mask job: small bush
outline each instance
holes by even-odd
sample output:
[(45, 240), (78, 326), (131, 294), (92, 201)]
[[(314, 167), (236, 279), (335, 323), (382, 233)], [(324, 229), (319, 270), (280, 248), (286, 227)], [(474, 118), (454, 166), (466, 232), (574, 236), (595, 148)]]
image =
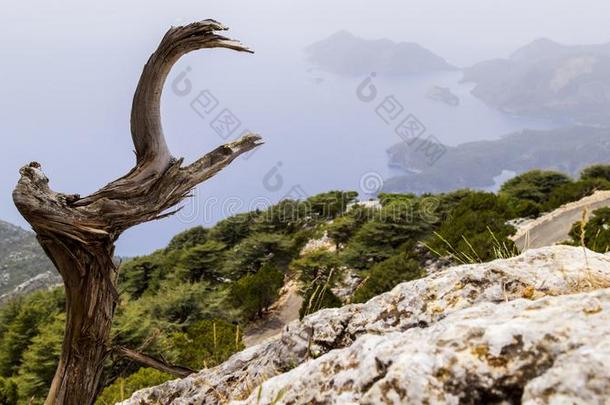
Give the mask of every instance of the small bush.
[(231, 295), (236, 307), (240, 309), (245, 319), (252, 319), (262, 316), (263, 312), (269, 308), (277, 299), (282, 286), (284, 277), (282, 273), (270, 264), (266, 264), (256, 273), (246, 275), (233, 284), (231, 290)]
[(306, 316), (316, 312), (324, 308), (333, 308), (342, 306), (342, 301), (330, 290), (330, 284), (321, 282), (319, 283), (312, 283), (303, 295), (303, 303), (299, 312), (300, 319)]
[(507, 238), (514, 233), (515, 229), (505, 223), (514, 215), (507, 201), (491, 193), (476, 192), (469, 195), (460, 202), (451, 213), (449, 219), (443, 222), (435, 236), (428, 240), (427, 244), (433, 252), (443, 256), (450, 256), (458, 262), (464, 263), (483, 262), (516, 254), (514, 243)]
[(598, 164), (586, 168), (582, 171), (580, 177), (582, 180), (595, 179), (603, 179), (610, 182), (610, 165), (606, 164)]
[(126, 378), (120, 377), (111, 385), (105, 388), (96, 401), (96, 405), (111, 405), (126, 400), (135, 392), (144, 388), (161, 384), (175, 378), (170, 375), (154, 369), (148, 368), (141, 368), (140, 370)]
[(359, 303), (365, 302), (374, 297), (380, 294), (390, 290), (400, 283), (420, 278), (425, 275), (425, 271), (421, 267), (417, 261), (411, 258), (409, 254), (405, 253), (401, 253), (375, 265), (369, 271), (364, 274), (365, 279), (354, 294), (352, 302)]
[(499, 193), (515, 201), (527, 200), (537, 204), (545, 204), (552, 192), (559, 187), (572, 182), (571, 178), (559, 172), (549, 171), (534, 170), (522, 174), (511, 179), (504, 183)]
[(546, 210), (550, 211), (560, 207), (562, 205), (579, 200), (590, 195), (599, 190), (610, 190), (610, 182), (601, 178), (592, 178), (590, 179), (581, 180), (568, 184), (566, 184), (555, 189), (549, 198), (545, 206)]
[(168, 341), (167, 353), (172, 353), (172, 363), (184, 366), (197, 370), (205, 368), (213, 367), (225, 361), (233, 354), (243, 349), (242, 334), (237, 324), (233, 324), (225, 321), (216, 319), (217, 320), (203, 320), (195, 323), (188, 327), (185, 332), (177, 332), (171, 335)]
[(583, 226), (582, 221), (580, 221), (574, 224), (570, 232), (570, 236), (574, 245), (581, 245), (583, 242), (586, 247), (596, 252), (603, 253), (610, 251), (610, 208), (602, 208), (593, 212), (592, 218)]

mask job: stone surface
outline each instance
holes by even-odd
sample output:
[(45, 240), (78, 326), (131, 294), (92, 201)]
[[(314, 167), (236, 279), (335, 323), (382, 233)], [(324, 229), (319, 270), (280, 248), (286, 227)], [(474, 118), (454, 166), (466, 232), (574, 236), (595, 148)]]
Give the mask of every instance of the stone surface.
[(218, 367), (178, 380), (138, 392), (124, 404), (212, 404), (234, 400), (246, 403), (405, 403), (475, 403), (525, 400), (531, 403), (604, 403), (602, 395), (609, 394), (608, 373), (603, 366), (608, 363), (610, 324), (610, 281), (610, 257), (572, 247), (556, 246), (526, 252), (519, 257), (483, 264), (454, 267), (399, 286), (365, 303), (320, 311), (286, 327), (280, 338), (245, 350)]

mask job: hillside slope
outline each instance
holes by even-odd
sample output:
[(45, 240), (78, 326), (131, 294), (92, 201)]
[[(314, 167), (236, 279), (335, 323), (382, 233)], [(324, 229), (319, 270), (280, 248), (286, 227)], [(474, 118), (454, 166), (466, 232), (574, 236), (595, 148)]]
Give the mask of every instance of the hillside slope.
[(539, 39), (517, 50), (508, 59), (496, 59), (477, 64), (464, 70), (464, 81), (477, 83), (472, 93), (489, 104), (509, 113), (565, 119), (593, 125), (610, 125), (610, 117), (608, 113), (610, 107), (610, 43), (597, 45), (575, 46), (565, 46), (546, 39)]
[(472, 142), (448, 148), (442, 157), (432, 165), (427, 155), (417, 148), (402, 142), (388, 149), (389, 165), (393, 168), (402, 170), (406, 174), (393, 177), (384, 182), (384, 192), (444, 192), (461, 188), (487, 189), (493, 187), (496, 180), (505, 170), (519, 174), (534, 169), (556, 170), (575, 176), (585, 167), (594, 163), (608, 162), (610, 154), (610, 129), (585, 126), (575, 126), (545, 131), (526, 130), (508, 135), (497, 140)]
[(542, 404), (560, 400), (565, 402), (600, 403), (610, 394), (610, 374), (605, 366), (610, 360), (610, 353), (603, 340), (610, 334), (610, 257), (581, 250), (574, 247), (556, 246), (526, 252), (519, 257), (482, 264), (453, 267), (419, 280), (405, 283), (365, 303), (323, 310), (289, 325), (280, 338), (248, 349), (231, 357), (227, 362), (189, 377), (137, 392), (124, 405), (163, 403), (182, 404), (190, 403), (209, 404), (231, 401), (250, 404), (360, 403), (484, 403), (505, 401)]
[(34, 234), (4, 221), (0, 221), (0, 303), (12, 296), (42, 288), (62, 282), (60, 277), (38, 243)]

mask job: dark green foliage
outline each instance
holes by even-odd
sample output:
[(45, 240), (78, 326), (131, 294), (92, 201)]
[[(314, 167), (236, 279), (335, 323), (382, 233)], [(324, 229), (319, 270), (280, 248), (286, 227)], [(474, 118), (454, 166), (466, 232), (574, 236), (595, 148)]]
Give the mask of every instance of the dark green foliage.
[(337, 276), (337, 272), (340, 265), (340, 262), (336, 254), (331, 253), (325, 250), (315, 250), (306, 254), (292, 262), (290, 267), (292, 271), (297, 273), (301, 281), (306, 284), (309, 284), (313, 282), (320, 282), (325, 283), (329, 281), (333, 275)]
[(256, 273), (265, 263), (270, 263), (280, 267), (285, 267), (294, 255), (296, 250), (293, 242), (291, 238), (279, 233), (256, 233), (246, 238), (229, 251), (224, 267), (225, 274), (233, 279), (238, 278), (248, 273)]
[(436, 226), (439, 218), (435, 214), (438, 201), (425, 197), (423, 198), (410, 198), (406, 201), (396, 200), (389, 203), (380, 210), (376, 211), (375, 216), (358, 230), (350, 241), (344, 252), (343, 257), (347, 264), (357, 269), (364, 269), (369, 267), (374, 263), (383, 261), (393, 255), (398, 247), (408, 241), (416, 240), (425, 236)]
[(23, 362), (19, 370), (19, 375), (15, 378), (18, 388), (19, 398), (36, 398), (40, 400), (45, 399), (49, 385), (53, 378), (55, 372), (55, 368), (59, 359), (61, 352), (65, 322), (65, 314), (57, 314), (49, 323), (43, 325), (22, 356)]
[(7, 305), (0, 307), (0, 318), (3, 322), (0, 335), (0, 398), (5, 397), (8, 403), (15, 398), (15, 394), (20, 400), (35, 397), (34, 403), (42, 403), (54, 374), (63, 338), (64, 316), (61, 312), (65, 305), (63, 290), (57, 289), (52, 291), (40, 291), (19, 299)]
[(13, 380), (0, 377), (0, 404), (5, 405), (17, 405), (18, 402), (17, 385)]
[(450, 214), (450, 218), (441, 225), (436, 235), (428, 241), (428, 245), (436, 252), (442, 255), (449, 255), (461, 262), (484, 262), (498, 258), (498, 250), (509, 252), (514, 252), (514, 243), (507, 238), (516, 231), (512, 226), (506, 225), (506, 221), (513, 216), (511, 209), (505, 200), (491, 193), (472, 192), (459, 203)]
[(252, 227), (257, 218), (261, 213), (257, 211), (244, 213), (235, 215), (220, 221), (211, 229), (209, 234), (210, 238), (221, 242), (230, 247), (234, 246), (252, 233)]
[(167, 247), (168, 250), (178, 250), (192, 247), (203, 244), (208, 240), (210, 231), (202, 226), (197, 226), (181, 233), (180, 233), (173, 237)]
[(264, 311), (270, 307), (278, 297), (279, 291), (283, 284), (284, 275), (271, 264), (265, 264), (258, 272), (244, 276), (232, 285), (231, 294), (235, 306), (240, 309), (245, 319), (253, 319), (262, 315)]
[(297, 274), (304, 286), (303, 293), (303, 303), (300, 310), (300, 318), (317, 311), (322, 308), (337, 307), (342, 305), (341, 300), (330, 290), (335, 284), (340, 275), (340, 260), (336, 254), (323, 250), (314, 250), (291, 262), (291, 270)]
[(500, 190), (500, 195), (507, 198), (514, 212), (514, 216), (519, 217), (524, 217), (537, 216), (548, 202), (555, 190), (563, 186), (571, 184), (572, 180), (567, 176), (561, 173), (550, 171), (533, 170), (515, 177), (503, 184)]
[(583, 180), (592, 179), (602, 179), (610, 181), (610, 165), (606, 164), (598, 164), (585, 168), (579, 177)]
[(150, 368), (141, 368), (135, 373), (126, 378), (122, 377), (118, 379), (111, 385), (105, 388), (95, 403), (97, 405), (112, 405), (118, 402), (128, 399), (134, 392), (147, 387), (158, 385), (175, 378), (170, 375)]
[(186, 279), (191, 282), (195, 282), (203, 280), (210, 281), (217, 281), (223, 276), (222, 267), (224, 256), (225, 244), (214, 240), (211, 240), (184, 250), (183, 256), (180, 262), (186, 273)]
[(329, 224), (326, 227), (327, 232), (329, 237), (334, 240), (338, 249), (340, 245), (345, 245), (352, 237), (360, 227), (374, 215), (374, 210), (365, 208), (359, 205), (356, 205), (347, 212), (336, 218)]
[(408, 253), (401, 253), (373, 266), (364, 275), (365, 279), (354, 294), (352, 302), (358, 303), (365, 302), (377, 295), (390, 290), (395, 287), (399, 283), (416, 279), (424, 276), (425, 272), (420, 266), (418, 262), (411, 257)]
[(382, 206), (386, 206), (391, 203), (399, 202), (403, 202), (401, 203), (412, 201), (417, 195), (410, 193), (403, 194), (397, 193), (380, 193), (378, 197), (379, 201)]
[(330, 308), (341, 307), (343, 304), (341, 300), (331, 291), (329, 283), (313, 283), (304, 291), (303, 298), (303, 303), (299, 312), (300, 319), (308, 315), (316, 312), (324, 308)]
[(309, 205), (304, 202), (292, 200), (283, 200), (260, 214), (252, 226), (252, 232), (261, 233), (274, 233), (291, 234), (301, 229), (307, 225), (313, 225), (314, 221), (311, 215), (311, 211)]
[(129, 260), (121, 265), (120, 274), (120, 285), (123, 290), (128, 293), (131, 297), (136, 299), (140, 297), (148, 290), (154, 292), (158, 290), (160, 283), (167, 274), (166, 257), (168, 256), (162, 251), (158, 251), (148, 256), (140, 257)]
[(596, 191), (601, 190), (610, 190), (610, 182), (601, 178), (592, 178), (588, 179), (582, 180), (561, 186), (554, 190), (549, 198), (545, 208), (548, 211), (554, 210), (562, 205), (570, 202), (577, 201), (592, 194)]
[(311, 215), (327, 220), (332, 219), (345, 212), (348, 204), (353, 203), (359, 194), (356, 192), (351, 192), (331, 191), (308, 198), (306, 202), (311, 213)]
[(1, 316), (7, 318), (12, 318), (8, 324), (4, 328), (4, 332), (0, 337), (0, 376), (5, 377), (9, 377), (16, 374), (19, 370), (23, 362), (23, 355), (31, 344), (33, 339), (37, 336), (45, 325), (53, 321), (55, 316), (64, 309), (64, 304), (63, 291), (56, 290), (51, 293), (43, 292), (38, 292), (24, 298), (18, 302), (18, 310), (9, 307), (10, 316)]
[(528, 200), (540, 204), (544, 204), (553, 190), (562, 185), (568, 184), (572, 181), (569, 177), (562, 173), (551, 171), (532, 170), (510, 179), (501, 186), (500, 193), (512, 198), (520, 200)]
[(220, 320), (204, 320), (195, 323), (188, 327), (185, 332), (177, 332), (171, 335), (168, 340), (169, 346), (165, 353), (171, 353), (173, 363), (178, 364), (197, 370), (205, 368), (213, 367), (221, 363), (238, 351), (243, 350), (242, 335), (238, 325)]
[(584, 244), (587, 248), (600, 253), (605, 253), (610, 251), (610, 208), (604, 207), (593, 212), (593, 215), (585, 225), (583, 230), (582, 221), (575, 223), (572, 227), (570, 234), (573, 244), (578, 245)]

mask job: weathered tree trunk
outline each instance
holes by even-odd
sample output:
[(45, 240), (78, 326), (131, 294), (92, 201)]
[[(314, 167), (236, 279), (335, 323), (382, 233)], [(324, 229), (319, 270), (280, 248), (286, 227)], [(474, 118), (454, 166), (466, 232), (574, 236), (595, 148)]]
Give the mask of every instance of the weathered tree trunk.
[(78, 195), (68, 195), (52, 191), (39, 164), (34, 161), (20, 170), (21, 177), (13, 194), (14, 202), (21, 213), (32, 226), (42, 246), (63, 278), (66, 294), (67, 322), (60, 361), (45, 404), (63, 404), (86, 405), (93, 403), (98, 392), (104, 362), (110, 352), (114, 351), (136, 361), (179, 375), (187, 375), (191, 370), (172, 366), (125, 348), (113, 348), (109, 338), (115, 309), (119, 299), (116, 287), (118, 270), (113, 260), (114, 244), (122, 232), (135, 225), (170, 215), (175, 212), (165, 212), (186, 198), (193, 188), (215, 174), (239, 156), (261, 144), (260, 137), (249, 134), (234, 142), (221, 146), (190, 165), (182, 168), (182, 160), (172, 159), (163, 134), (160, 119), (160, 95), (171, 66), (184, 54), (201, 48), (222, 47), (240, 51), (250, 51), (240, 44), (218, 35), (215, 31), (227, 29), (211, 19), (181, 27), (170, 28), (145, 66), (134, 97), (131, 121), (132, 137), (136, 151), (137, 165), (125, 176), (111, 183), (92, 195), (82, 198)]

